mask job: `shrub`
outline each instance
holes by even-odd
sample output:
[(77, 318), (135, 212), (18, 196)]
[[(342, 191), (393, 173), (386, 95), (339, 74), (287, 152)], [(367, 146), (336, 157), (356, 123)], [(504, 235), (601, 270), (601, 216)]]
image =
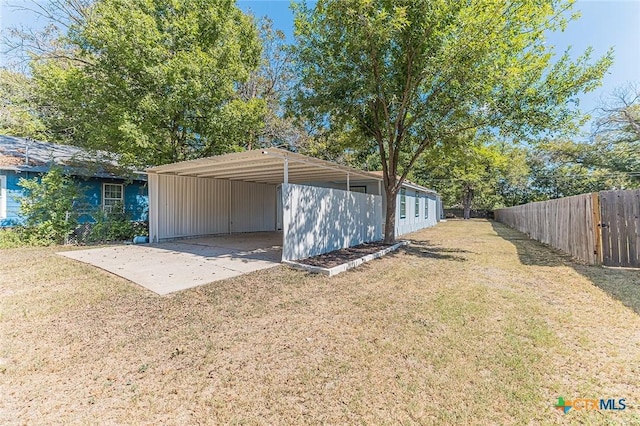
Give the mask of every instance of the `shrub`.
[(25, 193), (21, 200), (21, 213), (25, 218), (25, 225), (22, 232), (24, 241), (30, 244), (41, 245), (59, 244), (64, 243), (65, 239), (77, 226), (77, 220), (72, 213), (74, 204), (82, 197), (83, 189), (69, 176), (65, 175), (61, 167), (53, 167), (38, 180), (31, 180), (20, 178), (19, 185), (25, 189)]
[(25, 244), (19, 231), (15, 229), (0, 229), (0, 249), (16, 248), (17, 247), (24, 246)]
[(91, 229), (87, 238), (87, 242), (104, 242), (130, 240), (137, 235), (147, 235), (148, 233), (146, 222), (132, 222), (129, 214), (123, 210), (122, 205), (114, 205), (110, 211), (106, 211), (100, 210), (93, 215), (96, 222), (91, 225)]

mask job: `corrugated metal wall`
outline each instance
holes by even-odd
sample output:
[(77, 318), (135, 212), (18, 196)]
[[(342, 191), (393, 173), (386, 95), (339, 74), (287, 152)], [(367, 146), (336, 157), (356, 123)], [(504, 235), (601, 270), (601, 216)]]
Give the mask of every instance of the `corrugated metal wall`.
[(276, 186), (272, 185), (253, 183), (238, 181), (232, 181), (231, 190), (232, 209), (231, 220), (231, 232), (243, 232), (274, 231), (276, 220)]
[(283, 260), (296, 260), (371, 241), (382, 240), (383, 215), (382, 210), (382, 197), (376, 195), (348, 192), (342, 190), (290, 184), (282, 184), (283, 202)]
[(160, 241), (166, 239), (235, 232), (270, 231), (275, 230), (276, 186), (272, 185), (223, 180), (156, 174), (149, 174), (150, 241)]

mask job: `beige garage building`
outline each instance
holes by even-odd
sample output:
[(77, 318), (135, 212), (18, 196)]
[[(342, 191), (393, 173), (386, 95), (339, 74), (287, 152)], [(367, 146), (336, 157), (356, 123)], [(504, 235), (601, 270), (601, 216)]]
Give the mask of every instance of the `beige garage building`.
[[(148, 169), (150, 241), (157, 242), (211, 235), (248, 232), (282, 232), (282, 260), (296, 260), (354, 245), (382, 239), (384, 222), (384, 199), (381, 176), (373, 172), (367, 172), (279, 149), (270, 148), (229, 154), (159, 166)], [(396, 235), (435, 225), (439, 219), (442, 210), (439, 198), (434, 191), (407, 182), (398, 196)]]

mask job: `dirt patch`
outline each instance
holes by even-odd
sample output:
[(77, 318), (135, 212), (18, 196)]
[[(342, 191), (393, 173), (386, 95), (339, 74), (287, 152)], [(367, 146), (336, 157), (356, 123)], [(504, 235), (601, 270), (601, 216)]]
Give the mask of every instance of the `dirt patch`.
[(391, 244), (380, 242), (375, 242), (371, 243), (367, 243), (352, 247), (338, 250), (309, 258), (296, 261), (299, 263), (317, 267), (332, 268), (368, 255), (376, 253), (393, 245)]

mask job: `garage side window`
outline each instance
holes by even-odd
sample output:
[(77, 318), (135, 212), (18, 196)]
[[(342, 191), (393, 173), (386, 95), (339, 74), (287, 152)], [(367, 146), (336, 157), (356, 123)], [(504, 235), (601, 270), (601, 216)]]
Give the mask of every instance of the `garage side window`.
[(124, 193), (122, 184), (109, 184), (105, 183), (103, 186), (103, 209), (108, 212), (113, 211), (114, 207), (119, 206), (122, 210), (124, 207)]
[(402, 219), (406, 218), (406, 191), (403, 187), (400, 192), (400, 218)]
[(0, 176), (0, 219), (2, 219), (6, 218), (7, 204), (7, 180), (6, 176)]
[(424, 218), (427, 219), (428, 219), (429, 215), (429, 198), (427, 197), (425, 197), (424, 202), (425, 200)]
[(419, 217), (420, 213), (420, 197), (418, 192), (416, 192), (415, 195), (414, 209), (415, 211), (414, 213), (415, 217)]

